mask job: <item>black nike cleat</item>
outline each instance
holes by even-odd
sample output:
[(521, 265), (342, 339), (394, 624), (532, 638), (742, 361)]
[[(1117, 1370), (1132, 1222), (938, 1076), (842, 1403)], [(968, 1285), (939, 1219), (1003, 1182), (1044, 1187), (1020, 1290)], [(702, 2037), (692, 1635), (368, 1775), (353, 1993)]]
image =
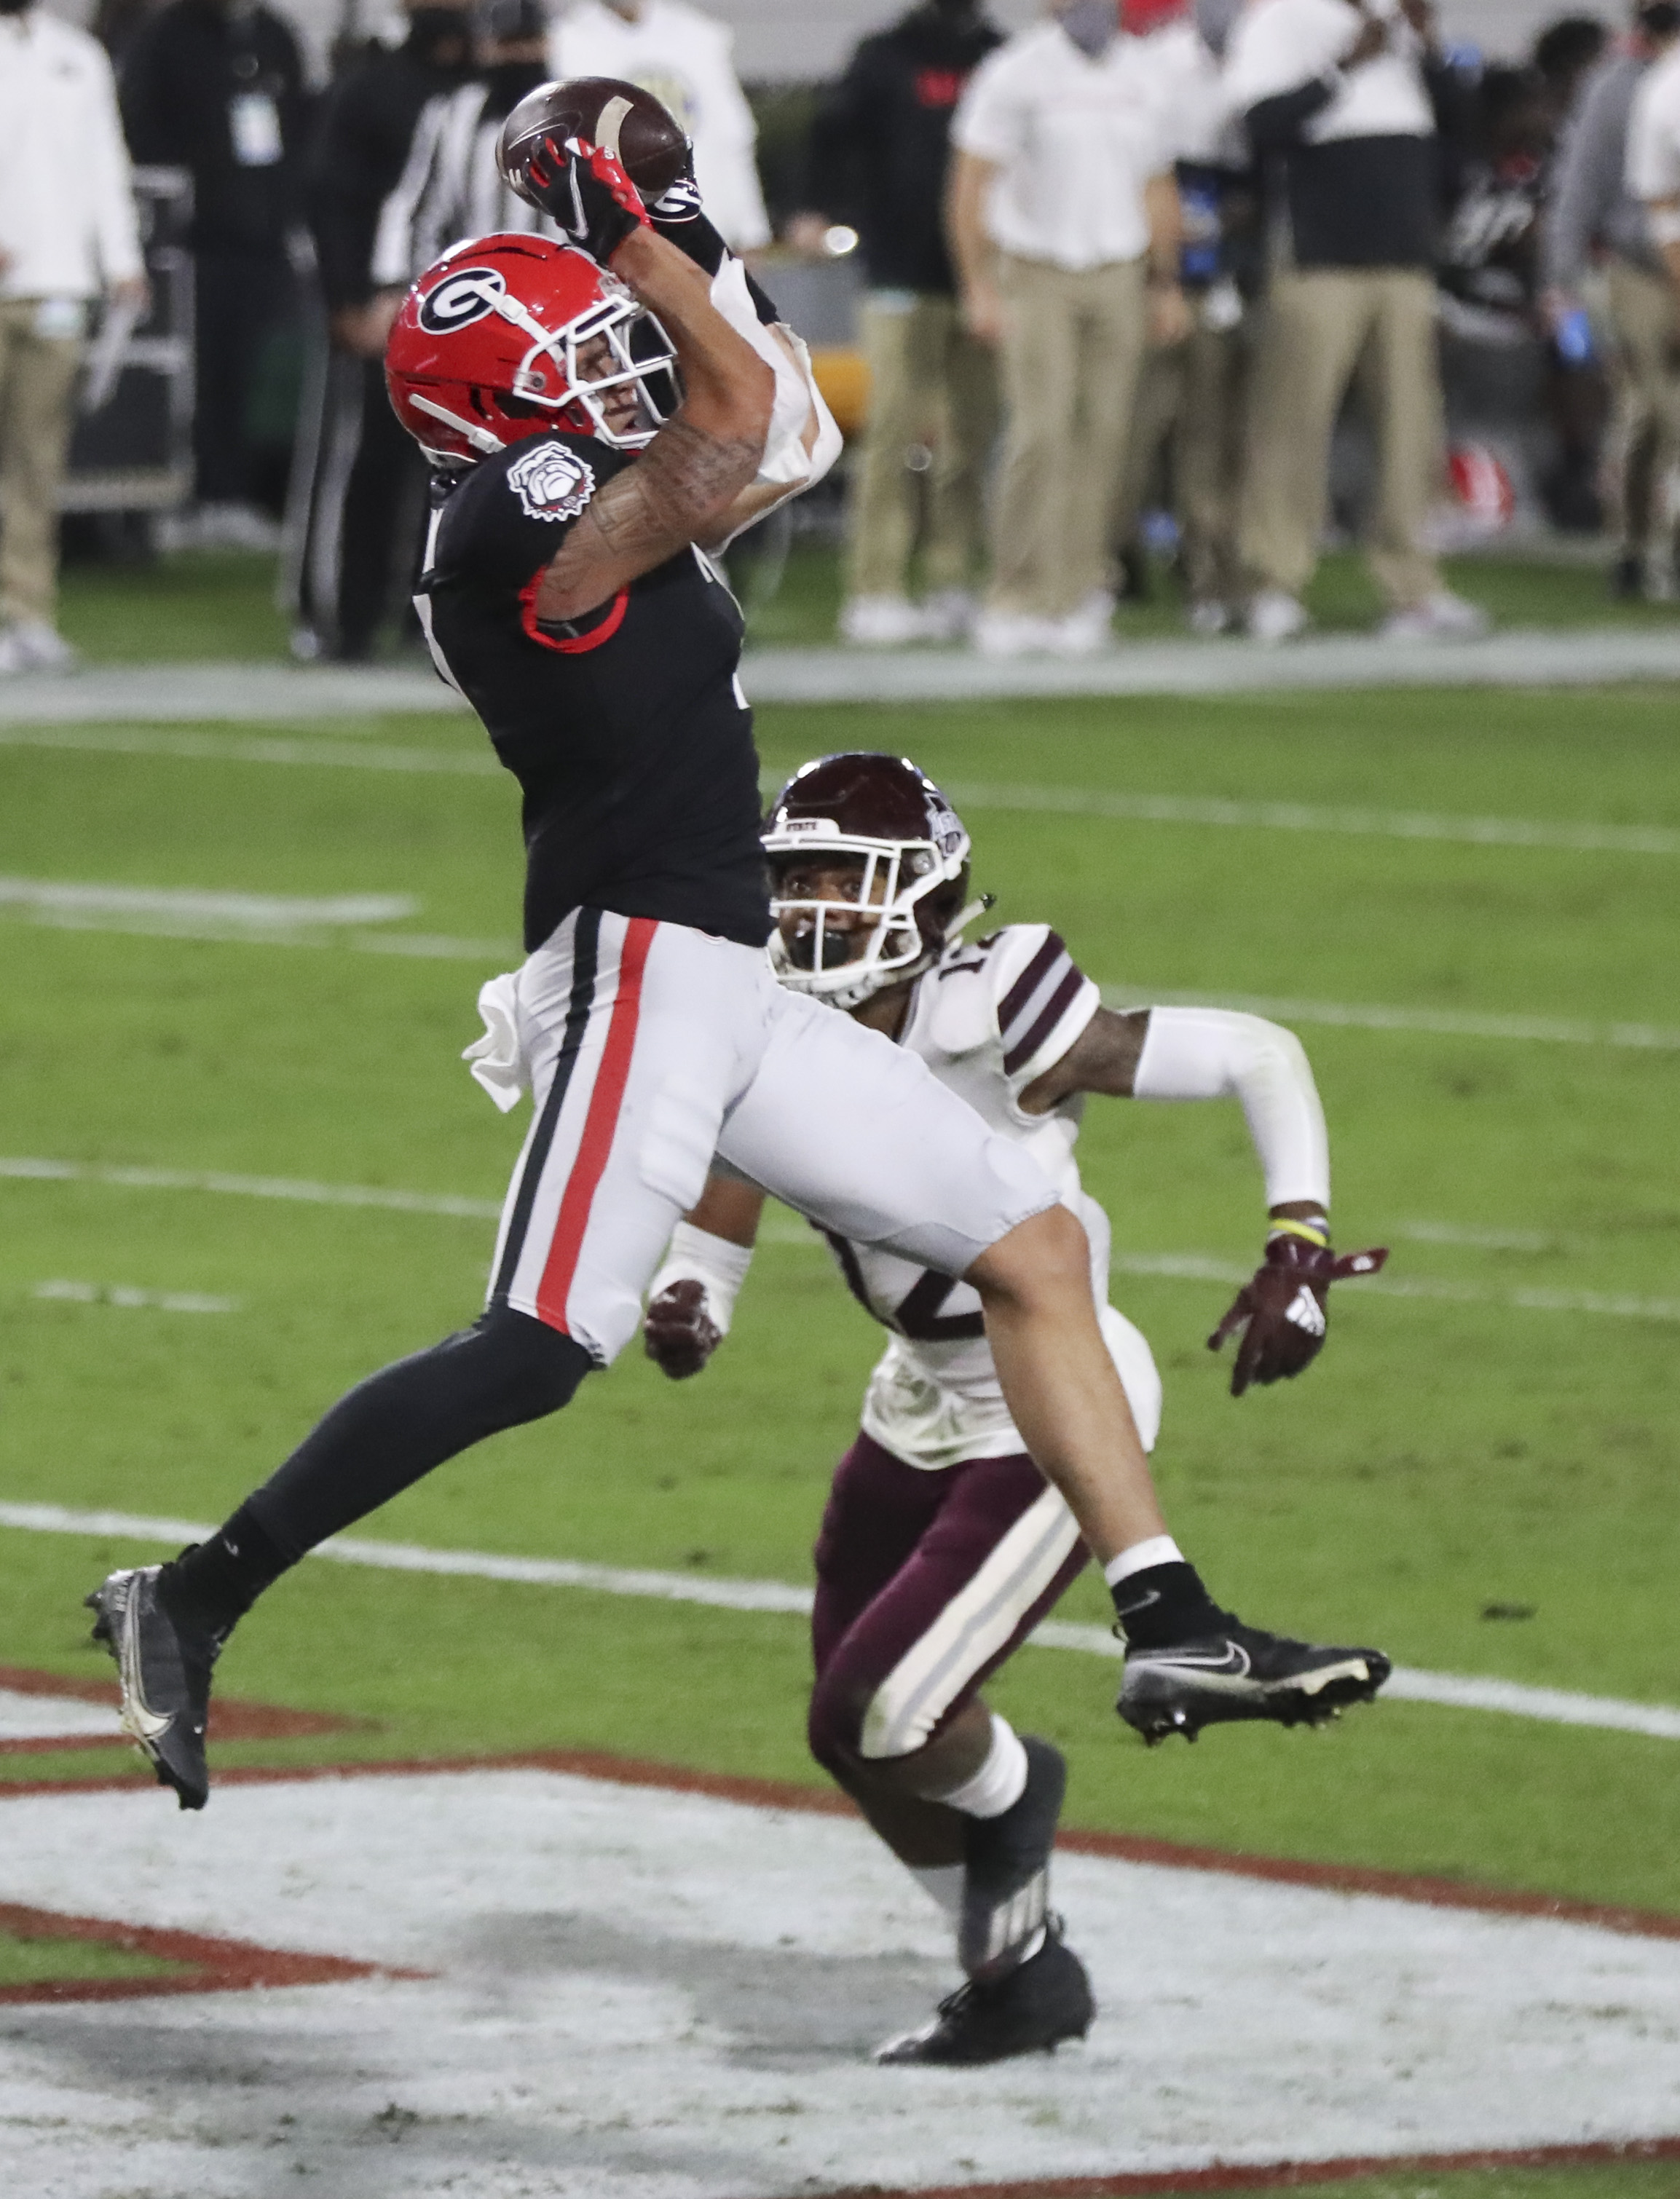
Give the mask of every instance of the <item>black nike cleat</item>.
[(84, 1601), (97, 1614), (92, 1638), (108, 1648), (120, 1670), (122, 1725), (155, 1771), (159, 1783), (174, 1788), (183, 1810), (201, 1810), (207, 1799), (209, 1780), (205, 1747), (212, 1670), (221, 1646), (221, 1637), (186, 1631), (176, 1624), (158, 1595), (160, 1566), (116, 1572)]
[(1026, 1785), (1016, 1803), (996, 1818), (965, 1820), (964, 1897), (958, 1937), (958, 1958), (968, 1977), (995, 1977), (1018, 1963), (1021, 1949), (1047, 1921), (1048, 1866), (1066, 1783), (1066, 1763), (1055, 1747), (1035, 1736), (1022, 1737), (1029, 1768)]
[(1044, 1942), (1034, 1955), (995, 1980), (971, 1979), (941, 2003), (934, 2020), (919, 2030), (890, 2041), (875, 2051), (874, 2061), (884, 2065), (981, 2065), (1036, 2052), (1051, 2052), (1062, 2041), (1085, 2037), (1096, 2009), (1085, 1968), (1063, 1941), (1060, 1919), (1046, 1917)]
[(1193, 1741), (1202, 1727), (1223, 1722), (1267, 1720), (1287, 1726), (1326, 1724), (1350, 1704), (1372, 1700), (1392, 1670), (1389, 1658), (1374, 1649), (1309, 1645), (1233, 1622), (1218, 1635), (1158, 1648), (1129, 1651), (1117, 1708), (1121, 1718), (1152, 1745), (1176, 1732)]

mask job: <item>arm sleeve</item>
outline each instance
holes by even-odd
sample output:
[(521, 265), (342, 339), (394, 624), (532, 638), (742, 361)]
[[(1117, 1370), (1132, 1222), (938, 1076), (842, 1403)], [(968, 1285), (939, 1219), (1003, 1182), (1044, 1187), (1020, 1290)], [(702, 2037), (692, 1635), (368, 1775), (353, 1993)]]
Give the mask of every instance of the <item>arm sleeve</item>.
[(1240, 1012), (1208, 1009), (1155, 1006), (1133, 1084), (1137, 1099), (1199, 1100), (1234, 1096), (1240, 1100), (1263, 1174), (1269, 1205), (1312, 1200), (1327, 1210), (1330, 1189), (1327, 1137), (1321, 1106), (1306, 1053), (1292, 1033), (1263, 1018)]
[(1546, 287), (1572, 293), (1578, 290), (1589, 268), (1593, 243), (1621, 188), (1622, 131), (1616, 128), (1611, 80), (1601, 74), (1590, 82), (1575, 112), (1565, 125), (1556, 163), (1555, 183), (1543, 227), (1543, 278)]
[(102, 51), (98, 55), (95, 123), (86, 155), (95, 172), (95, 222), (100, 277), (107, 286), (132, 278), (143, 272), (128, 155), (118, 109), (114, 79)]
[(1261, 100), (1245, 112), (1244, 120), (1251, 144), (1257, 155), (1281, 151), (1298, 141), (1306, 124), (1331, 103), (1339, 85), (1327, 73), (1288, 91)]
[(998, 166), (1007, 163), (1018, 149), (1024, 125), (1012, 89), (1012, 49), (1005, 46), (983, 61), (965, 88), (953, 116), (950, 141), (954, 148)]

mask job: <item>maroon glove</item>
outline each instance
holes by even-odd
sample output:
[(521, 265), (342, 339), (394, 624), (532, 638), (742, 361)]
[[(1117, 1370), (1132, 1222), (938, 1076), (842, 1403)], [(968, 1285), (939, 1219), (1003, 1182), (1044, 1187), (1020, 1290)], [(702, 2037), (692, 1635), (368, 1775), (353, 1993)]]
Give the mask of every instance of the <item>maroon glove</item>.
[(533, 195), (569, 240), (604, 268), (624, 240), (639, 226), (652, 226), (640, 195), (616, 158), (584, 139), (571, 137), (562, 143), (549, 136), (527, 162), (526, 177)]
[(1232, 1376), (1231, 1394), (1240, 1397), (1251, 1383), (1265, 1385), (1297, 1376), (1321, 1350), (1327, 1330), (1327, 1297), (1330, 1283), (1379, 1271), (1388, 1257), (1386, 1247), (1340, 1256), (1292, 1234), (1279, 1234), (1269, 1239), (1264, 1263), (1240, 1291), (1207, 1344), (1216, 1353), (1228, 1336), (1242, 1331)]
[(697, 1279), (683, 1279), (670, 1285), (650, 1298), (644, 1319), (645, 1350), (671, 1379), (685, 1379), (702, 1371), (721, 1340), (721, 1333), (705, 1311), (705, 1285)]

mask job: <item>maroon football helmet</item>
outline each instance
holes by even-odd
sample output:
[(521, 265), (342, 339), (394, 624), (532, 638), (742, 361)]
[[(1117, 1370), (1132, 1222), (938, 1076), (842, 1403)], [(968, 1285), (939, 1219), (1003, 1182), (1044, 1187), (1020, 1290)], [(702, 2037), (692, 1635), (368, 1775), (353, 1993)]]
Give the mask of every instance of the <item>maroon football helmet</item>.
[(406, 296), (387, 345), (386, 376), (392, 405), (403, 425), (435, 458), (475, 459), (519, 440), (564, 428), (624, 449), (645, 446), (679, 401), (673, 350), (662, 328), (617, 279), (571, 247), (534, 234), (496, 233), (455, 246), (417, 278)]
[[(846, 751), (802, 765), (775, 797), (761, 835), (772, 876), (771, 912), (778, 922), (767, 951), (778, 981), (793, 989), (819, 995), (838, 1007), (850, 1008), (927, 969), (984, 902), (963, 908), (969, 876), (970, 837), (939, 788), (911, 761), (882, 753)], [(831, 862), (847, 898), (799, 891), (796, 869)], [(860, 922), (854, 912), (862, 909), (873, 919)]]

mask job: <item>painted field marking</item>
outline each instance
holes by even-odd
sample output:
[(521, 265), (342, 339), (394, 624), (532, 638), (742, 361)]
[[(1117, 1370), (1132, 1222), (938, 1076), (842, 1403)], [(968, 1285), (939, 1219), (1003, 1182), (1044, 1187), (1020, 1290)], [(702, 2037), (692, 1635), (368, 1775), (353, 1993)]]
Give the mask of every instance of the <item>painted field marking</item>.
[(48, 1919), (96, 1910), (143, 1930), (306, 1947), (417, 1979), (400, 1989), (350, 1980), (325, 1994), (230, 1993), (169, 2011), (173, 2058), (160, 2068), (155, 2019), (132, 2044), (131, 2010), (9, 2015), (0, 2061), (18, 2188), (90, 2199), (113, 2190), (267, 2189), (304, 2164), (337, 2199), (370, 2199), (394, 2188), (385, 2138), (402, 2138), (401, 2191), (435, 2199), (509, 2162), (528, 2184), (621, 2199), (665, 2187), (701, 2199), (843, 2189), (944, 2199), (1096, 2199), (1103, 2192), (1291, 2180), (1286, 2163), (1537, 2153), (1675, 2152), (1680, 1951), (1674, 1917), (1386, 1874), (1072, 1833), (1054, 1858), (1057, 1905), (1092, 1976), (1099, 2015), (1083, 2045), (998, 2068), (882, 2074), (867, 2058), (873, 2044), (922, 2016), (952, 1981), (949, 1925), (835, 1794), (556, 1753), (466, 1764), (335, 1766), (224, 1779), (205, 1817), (188, 1823), (138, 1781), (43, 1783), (3, 1797), (8, 1899)]
[[(585, 1562), (451, 1549), (340, 1536), (312, 1551), (311, 1557), (378, 1570), (483, 1579), (532, 1586), (586, 1589), (616, 1595), (738, 1611), (808, 1617), (814, 1598), (808, 1587), (766, 1580), (701, 1577), (646, 1569), (627, 1569)], [(1444, 1674), (1397, 1667), (1384, 1691), (1391, 1698), (1614, 1730), (1680, 1741), (1680, 1710), (1474, 1676)], [(204, 1541), (216, 1531), (205, 1523), (100, 1509), (79, 1509), (50, 1504), (0, 1502), (0, 1529), (173, 1543)], [(1105, 1628), (1049, 1619), (1035, 1630), (1032, 1645), (1119, 1659), (1124, 1652)]]
[(84, 1182), (145, 1191), (192, 1192), (350, 1208), (362, 1208), (477, 1220), (499, 1218), (501, 1200), (213, 1171), (93, 1164), (18, 1157), (0, 1157), (0, 1179), (34, 1181)]
[(1494, 1012), (1323, 1002), (1232, 993), (1193, 993), (1149, 986), (1110, 984), (1102, 986), (1104, 1003), (1116, 1010), (1134, 1010), (1150, 1005), (1217, 1007), (1246, 1012), (1289, 1024), (1301, 1024), (1432, 1035), (1663, 1051), (1680, 1050), (1680, 1028), (1637, 1023), (1595, 1023), (1582, 1020)]
[[(1388, 810), (1362, 806), (1257, 802), (1211, 796), (1181, 796), (1046, 785), (955, 782), (946, 787), (953, 800), (969, 808), (1183, 826), (1291, 831), (1476, 845), (1671, 857), (1680, 855), (1680, 829), (1604, 824), (1590, 820), (1514, 819)], [(501, 778), (505, 772), (488, 748), (436, 748), (368, 741), (352, 737), (225, 736), (118, 726), (0, 725), (0, 746), (85, 753), (155, 755), (186, 761)], [(762, 783), (767, 796), (777, 790), (782, 779), (767, 773)]]
[(418, 913), (422, 903), (410, 895), (367, 894), (311, 897), (180, 889), (158, 889), (114, 884), (56, 881), (0, 875), (0, 907), (24, 910), (37, 922), (76, 925), (114, 917), (208, 923), (260, 931), (312, 925), (340, 926), (382, 924), (406, 919)]
[(37, 725), (0, 725), (0, 747), (24, 748), (75, 753), (155, 755), (185, 761), (257, 764), (278, 767), (344, 768), (399, 773), (506, 778), (506, 773), (488, 747), (454, 750), (327, 738), (309, 739), (277, 736), (223, 737), (185, 732), (158, 732), (131, 727)]
[[(499, 1219), (502, 1202), (382, 1188), (169, 1169), (86, 1164), (23, 1157), (0, 1157), (0, 1180), (85, 1182), (145, 1191), (182, 1191), (472, 1219)], [(1496, 1305), (1523, 1311), (1574, 1313), (1664, 1322), (1680, 1321), (1680, 1298), (1648, 1298), (1633, 1294), (1526, 1287), (1502, 1290), (1467, 1283), (1374, 1277), (1362, 1280), (1363, 1292), (1424, 1301)], [(1111, 1264), (1115, 1273), (1153, 1278), (1240, 1286), (1252, 1269), (1197, 1253), (1114, 1254)], [(774, 1216), (761, 1234), (761, 1243), (822, 1250), (822, 1239), (802, 1222)], [(1479, 1235), (1450, 1241), (1488, 1242)]]
[(1190, 826), (1320, 833), (1337, 837), (1375, 837), (1417, 841), (1673, 857), (1680, 855), (1680, 830), (1667, 827), (1604, 825), (1584, 820), (1547, 820), (1388, 810), (1363, 806), (1328, 806), (1153, 795), (1030, 785), (983, 784), (942, 781), (951, 799), (960, 808)]
[(102, 1305), (127, 1309), (154, 1309), (191, 1315), (231, 1314), (242, 1309), (240, 1298), (193, 1292), (155, 1292), (133, 1286), (100, 1284), (70, 1279), (51, 1279), (37, 1284), (30, 1293), (36, 1300)]

